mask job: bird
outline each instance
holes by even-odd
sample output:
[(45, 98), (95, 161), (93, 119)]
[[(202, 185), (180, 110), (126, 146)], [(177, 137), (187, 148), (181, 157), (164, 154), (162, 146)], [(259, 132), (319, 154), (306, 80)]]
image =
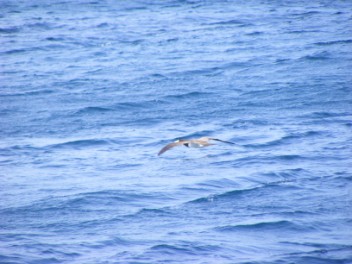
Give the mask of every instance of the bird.
[(204, 137), (200, 137), (202, 138), (194, 139), (181, 139), (177, 140), (174, 142), (170, 143), (165, 146), (159, 151), (158, 156), (162, 155), (165, 152), (174, 147), (179, 146), (183, 146), (181, 145), (191, 148), (200, 148), (213, 145), (216, 145), (209, 142), (213, 141), (217, 141), (229, 144), (233, 144), (236, 145), (235, 143), (218, 139), (216, 138)]

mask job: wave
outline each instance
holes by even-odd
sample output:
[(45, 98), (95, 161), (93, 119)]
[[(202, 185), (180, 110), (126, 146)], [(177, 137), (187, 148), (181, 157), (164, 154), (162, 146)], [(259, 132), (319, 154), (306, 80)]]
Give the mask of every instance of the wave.
[(0, 28), (0, 33), (4, 33), (9, 34), (16, 33), (20, 32), (20, 28), (18, 27), (13, 26), (15, 27), (10, 27)]
[(310, 118), (319, 119), (323, 118), (338, 117), (347, 117), (351, 116), (351, 113), (345, 112), (326, 112), (322, 111), (320, 112), (313, 112), (311, 113), (298, 116), (298, 117), (303, 118)]
[(298, 30), (291, 30), (285, 31), (285, 33), (292, 34), (306, 34), (317, 33), (321, 32), (319, 30), (307, 29), (302, 29)]
[(41, 95), (52, 94), (56, 92), (55, 90), (51, 89), (40, 89), (36, 90), (20, 92), (5, 92), (1, 94), (1, 97), (7, 97), (24, 96), (34, 96)]
[(311, 55), (307, 55), (300, 58), (300, 60), (302, 60), (306, 61), (306, 60), (310, 61), (314, 61), (327, 60), (332, 58), (332, 54), (326, 51), (322, 51), (324, 52), (318, 52)]
[(194, 245), (191, 243), (185, 243), (183, 244), (172, 245), (168, 244), (161, 244), (153, 246), (148, 250), (151, 251), (156, 251), (161, 252), (164, 254), (180, 254), (195, 255), (204, 254), (202, 255), (212, 254), (220, 249), (220, 247), (219, 246), (207, 245)]
[(158, 107), (163, 104), (164, 104), (164, 101), (160, 100), (144, 100), (146, 101), (132, 102), (124, 102), (115, 104), (109, 107), (115, 111), (118, 110), (135, 110), (148, 109), (156, 107)]
[(33, 30), (49, 30), (53, 28), (54, 24), (43, 22), (37, 22), (33, 23), (30, 23), (19, 26), (5, 27), (0, 28), (0, 33), (10, 34), (15, 33), (17, 33), (23, 31), (24, 29)]
[(53, 28), (53, 24), (45, 22), (35, 22), (37, 23), (33, 23), (25, 24), (24, 27), (29, 27), (27, 28), (33, 29), (48, 30)]
[(309, 131), (293, 133), (271, 141), (263, 143), (250, 144), (246, 144), (245, 147), (252, 148), (262, 148), (278, 146), (283, 145), (290, 143), (295, 140), (308, 138), (317, 137), (324, 135), (324, 132), (311, 130), (312, 131)]
[(59, 47), (59, 46), (65, 48), (64, 46), (60, 45), (49, 45), (45, 46), (36, 46), (24, 48), (18, 48), (1, 51), (0, 54), (5, 55), (17, 55), (19, 54), (32, 52), (43, 51), (45, 52), (51, 49), (55, 48), (55, 49)]
[(211, 180), (197, 184), (197, 186), (209, 188), (223, 188), (231, 186), (238, 186), (238, 183), (229, 179), (223, 178), (224, 179), (212, 180)]
[(231, 225), (218, 227), (214, 228), (216, 231), (222, 232), (249, 231), (269, 231), (280, 230), (285, 229), (283, 230), (297, 231), (301, 231), (302, 229), (303, 228), (298, 225), (293, 223), (293, 222), (285, 220), (281, 220), (279, 221), (263, 222), (248, 224)]
[(228, 124), (226, 124), (223, 126), (234, 128), (249, 128), (261, 126), (265, 126), (269, 125), (270, 122), (268, 120), (256, 118), (252, 118), (254, 119), (238, 119), (232, 123)]
[(352, 246), (347, 244), (332, 244), (324, 243), (326, 244), (314, 243), (304, 243), (286, 242), (282, 242), (282, 244), (286, 244), (300, 247), (309, 248), (303, 252), (295, 252), (283, 255), (280, 259), (280, 263), (288, 264), (291, 263), (322, 263), (341, 264), (350, 263)]
[[(339, 257), (335, 257), (323, 256), (324, 257), (316, 256), (309, 256), (309, 253), (301, 253), (302, 256), (289, 256), (286, 258), (280, 259), (279, 263), (286, 264), (299, 263), (303, 263), (330, 264), (346, 264), (351, 263), (351, 258), (348, 258), (344, 259)], [(323, 254), (328, 252), (321, 252), (318, 254)]]
[(309, 176), (311, 176), (310, 172), (302, 168), (298, 168), (294, 169), (289, 169), (281, 171), (277, 171), (265, 173), (261, 173), (262, 176), (276, 179), (281, 178), (285, 178), (290, 179), (298, 177)]
[[(1, 209), (1, 214), (8, 216), (19, 214), (23, 216), (35, 216), (40, 214), (55, 218), (55, 215), (74, 209), (75, 211), (71, 213), (79, 215), (82, 219), (77, 219), (82, 226), (92, 225), (97, 224), (95, 220), (87, 219), (81, 214), (83, 211), (88, 218), (92, 213), (95, 218), (95, 214), (101, 211), (115, 211), (114, 215), (107, 215), (108, 219), (102, 219), (96, 221), (109, 221), (109, 222), (119, 220), (119, 218), (116, 218), (116, 213), (121, 212), (127, 212), (133, 209), (138, 211), (133, 216), (137, 215), (152, 214), (166, 212), (166, 209), (144, 209), (145, 204), (152, 203), (158, 204), (161, 200), (163, 202), (171, 198), (161, 193), (142, 193), (114, 190), (103, 190), (103, 191), (80, 193), (71, 195), (45, 198), (27, 205), (16, 207), (10, 207)], [(124, 209), (119, 209), (122, 205)], [(77, 220), (72, 219), (74, 223)], [(130, 215), (124, 215), (127, 217)]]
[(172, 76), (176, 76), (180, 75), (191, 76), (191, 77), (199, 75), (212, 76), (218, 75), (219, 73), (223, 71), (220, 67), (215, 66), (213, 67), (208, 67), (197, 69), (189, 69), (181, 71), (171, 73)]
[[(0, 254), (0, 263), (22, 264), (25, 263), (49, 263), (56, 264), (62, 263), (61, 257), (42, 257), (44, 256), (38, 257), (34, 257), (33, 255), (29, 256), (27, 254), (25, 258), (22, 258), (21, 254), (8, 254), (8, 256), (1, 256)], [(65, 257), (72, 257), (69, 255), (64, 254), (62, 254), (67, 256)], [(49, 253), (47, 252), (42, 252), (45, 253)]]
[(123, 239), (119, 237), (113, 237), (113, 238), (100, 241), (92, 242), (88, 242), (84, 244), (85, 247), (93, 249), (99, 249), (111, 246), (128, 246), (134, 243), (126, 239)]
[(29, 144), (25, 144), (23, 145), (13, 145), (2, 148), (0, 148), (0, 151), (4, 153), (2, 154), (5, 155), (5, 156), (11, 154), (13, 151), (13, 153), (17, 153), (19, 151), (25, 151), (34, 152), (40, 150), (41, 150), (41, 148), (33, 146)]
[(295, 16), (307, 16), (321, 14), (321, 12), (317, 11), (304, 11), (306, 12), (293, 13), (290, 15)]
[(6, 55), (10, 55), (15, 54), (24, 53), (28, 51), (30, 49), (13, 49), (9, 50), (0, 52), (0, 54)]
[(65, 38), (61, 37), (48, 37), (44, 40), (56, 42), (57, 40), (57, 42), (61, 42), (65, 41)]
[(251, 36), (257, 36), (262, 35), (265, 33), (262, 31), (255, 31), (247, 33), (244, 35)]
[(274, 155), (270, 156), (266, 155), (258, 155), (248, 156), (243, 158), (239, 158), (233, 161), (232, 164), (234, 166), (244, 166), (252, 164), (273, 164), (279, 161), (283, 162), (285, 161), (290, 163), (299, 161), (304, 160), (310, 159), (310, 157), (301, 155), (293, 154), (285, 154), (281, 155)]
[(352, 43), (352, 39), (346, 39), (344, 40), (339, 40), (329, 41), (323, 42), (319, 42), (313, 43), (316, 45), (323, 46), (327, 46), (339, 44), (350, 44)]
[(190, 92), (179, 94), (172, 95), (168, 95), (163, 97), (165, 99), (170, 99), (174, 100), (183, 99), (187, 99), (192, 100), (198, 98), (202, 98), (210, 96), (212, 96), (215, 94), (208, 92), (201, 92), (195, 91), (197, 92)]
[(130, 219), (136, 219), (134, 218), (143, 219), (148, 219), (156, 217), (173, 217), (178, 214), (176, 214), (175, 210), (168, 207), (163, 207), (165, 208), (143, 208), (139, 210), (135, 213), (128, 215), (125, 216), (125, 218)]
[(108, 112), (113, 110), (113, 109), (105, 107), (93, 106), (88, 106), (90, 107), (85, 107), (75, 112), (75, 114), (89, 114)]
[(223, 193), (219, 194), (212, 195), (205, 197), (198, 198), (194, 200), (187, 202), (187, 204), (200, 204), (207, 203), (219, 200), (232, 200), (241, 196), (252, 195), (253, 192), (255, 196), (256, 195), (260, 195), (260, 193), (265, 192), (271, 191), (278, 190), (278, 186), (280, 190), (295, 190), (299, 189), (299, 187), (287, 185), (285, 185), (285, 182), (277, 181), (279, 182), (274, 182), (253, 187), (252, 188), (235, 190), (227, 191)]
[(111, 141), (107, 139), (84, 139), (80, 140), (77, 140), (69, 141), (57, 144), (53, 144), (48, 146), (49, 149), (71, 148), (87, 148), (91, 147), (107, 145), (111, 144)]
[(251, 26), (253, 25), (252, 23), (248, 21), (235, 19), (230, 19), (232, 20), (221, 21), (210, 23), (204, 24), (207, 25), (235, 25), (241, 27)]

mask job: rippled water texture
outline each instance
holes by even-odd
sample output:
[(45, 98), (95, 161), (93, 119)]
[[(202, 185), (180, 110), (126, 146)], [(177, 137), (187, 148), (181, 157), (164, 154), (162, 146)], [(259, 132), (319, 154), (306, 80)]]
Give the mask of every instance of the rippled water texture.
[[(107, 1), (8, 1), (0, 0), (0, 178), (0, 263), (244, 263), (260, 264), (323, 263), (352, 263), (352, 105), (352, 1), (199, 1)], [(175, 148), (158, 157), (157, 153), (166, 144), (177, 139), (210, 136), (234, 142), (238, 145), (218, 144), (204, 149)]]

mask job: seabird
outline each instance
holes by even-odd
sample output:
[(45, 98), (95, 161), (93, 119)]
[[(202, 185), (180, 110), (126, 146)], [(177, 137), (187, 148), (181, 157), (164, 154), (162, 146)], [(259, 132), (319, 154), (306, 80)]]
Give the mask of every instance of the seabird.
[(213, 145), (216, 145), (209, 142), (212, 141), (217, 141), (230, 144), (235, 144), (235, 143), (214, 138), (204, 137), (202, 137), (198, 139), (181, 139), (177, 140), (174, 142), (170, 143), (165, 146), (159, 151), (158, 156), (159, 156), (168, 150), (174, 147), (179, 146), (184, 146), (194, 148), (200, 148)]

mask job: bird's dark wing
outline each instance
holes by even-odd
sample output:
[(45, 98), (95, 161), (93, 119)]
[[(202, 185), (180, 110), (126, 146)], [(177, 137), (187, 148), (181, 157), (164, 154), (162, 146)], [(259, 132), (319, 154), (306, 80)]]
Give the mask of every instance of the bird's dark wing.
[(214, 138), (208, 138), (211, 140), (217, 141), (229, 144), (238, 145), (235, 143), (231, 142), (218, 139)]
[(174, 143), (170, 143), (165, 146), (159, 151), (158, 156), (159, 156), (168, 150), (176, 146), (182, 145), (184, 143), (180, 142), (172, 142)]

